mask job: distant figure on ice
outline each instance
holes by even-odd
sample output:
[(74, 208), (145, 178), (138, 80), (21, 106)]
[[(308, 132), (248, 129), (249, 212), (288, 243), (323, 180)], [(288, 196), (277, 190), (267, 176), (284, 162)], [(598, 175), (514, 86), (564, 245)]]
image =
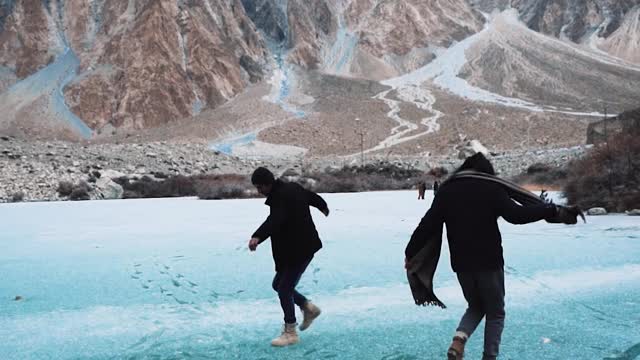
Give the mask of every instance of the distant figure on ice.
[[(483, 318), (486, 318), (484, 337), (484, 347), (483, 360), (492, 360), (498, 357), (505, 316), (504, 264), (502, 242), (497, 220), (500, 216), (512, 224), (525, 224), (544, 219), (556, 223), (576, 224), (580, 211), (576, 208), (568, 208), (543, 202), (536, 196), (514, 184), (495, 177), (494, 167), (480, 152), (466, 159), (459, 169), (441, 185), (430, 208), (413, 233), (405, 251), (405, 267), (408, 271), (409, 281), (416, 305), (445, 305), (434, 295), (432, 281), (440, 253), (443, 225), (446, 225), (452, 268), (456, 273), (468, 306), (458, 326), (447, 354), (449, 360), (463, 359), (465, 344)], [(518, 205), (512, 198), (527, 205)]]
[(424, 181), (420, 181), (418, 184), (417, 188), (418, 190), (418, 197), (419, 201), (420, 199), (424, 200), (424, 198), (426, 190), (426, 184)]
[(433, 184), (433, 189), (434, 197), (437, 192), (439, 188), (440, 184), (436, 179)]
[(270, 207), (270, 214), (264, 222), (252, 236), (247, 247), (254, 252), (258, 245), (270, 237), (276, 273), (272, 285), (273, 289), (277, 292), (284, 315), (284, 327), (280, 336), (272, 340), (271, 345), (276, 346), (287, 346), (300, 342), (296, 329), (296, 320), (294, 304), (299, 306), (303, 314), (303, 321), (300, 327), (300, 331), (305, 331), (320, 314), (321, 310), (295, 289), (302, 275), (318, 250), (322, 248), (322, 244), (310, 214), (309, 206), (317, 207), (325, 216), (329, 216), (329, 210), (326, 202), (317, 194), (305, 189), (297, 183), (288, 183), (275, 179), (273, 174), (266, 168), (260, 167), (254, 171), (251, 180), (259, 193), (267, 197), (265, 204)]

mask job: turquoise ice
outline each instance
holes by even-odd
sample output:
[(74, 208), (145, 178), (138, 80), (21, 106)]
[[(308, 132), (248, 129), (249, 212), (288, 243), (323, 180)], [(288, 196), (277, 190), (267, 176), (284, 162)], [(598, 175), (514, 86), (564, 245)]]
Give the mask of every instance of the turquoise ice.
[[(377, 192), (373, 193), (324, 195), (332, 211), (328, 218), (312, 210), (324, 244), (301, 281), (300, 290), (311, 297), (325, 311), (312, 328), (301, 334), (301, 344), (285, 349), (270, 348), (269, 341), (278, 334), (282, 316), (270, 283), (274, 271), (268, 242), (251, 254), (245, 247), (250, 236), (269, 211), (262, 199), (211, 201), (180, 199), (0, 204), (0, 340), (0, 359), (442, 359), (465, 304), (450, 267), (446, 245), (436, 278), (436, 293), (448, 306), (446, 310), (413, 306), (403, 270), (403, 248), (430, 201), (418, 201), (415, 192)], [(507, 315), (501, 359), (535, 360), (546, 359), (636, 359), (640, 353), (640, 222), (636, 217), (614, 215), (588, 218), (588, 223), (569, 226), (540, 223), (523, 226), (502, 224), (507, 271)], [(469, 342), (469, 360), (481, 357), (482, 326)]]

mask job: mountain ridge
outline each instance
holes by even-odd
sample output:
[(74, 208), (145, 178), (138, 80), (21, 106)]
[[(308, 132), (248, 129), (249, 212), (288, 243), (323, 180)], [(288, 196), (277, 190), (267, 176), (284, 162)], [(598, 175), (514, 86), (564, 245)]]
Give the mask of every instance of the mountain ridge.
[[(371, 131), (371, 149), (415, 153), (445, 151), (459, 136), (488, 136), (492, 117), (517, 116), (549, 126), (566, 128), (557, 144), (576, 143), (589, 120), (597, 117), (604, 102), (615, 112), (636, 106), (640, 94), (633, 86), (640, 73), (640, 0), (548, 0), (463, 0), (445, 1), (317, 0), (310, 7), (302, 0), (67, 0), (52, 2), (33, 0), (4, 0), (0, 1), (0, 110), (6, 115), (0, 122), (0, 131), (26, 138), (118, 139), (135, 134), (169, 139), (177, 134), (208, 139), (219, 145), (242, 134), (249, 144), (259, 139), (282, 145), (302, 145), (327, 153), (311, 134), (322, 123), (345, 148), (327, 152), (345, 154), (357, 152), (357, 140), (344, 132), (364, 126)], [(330, 111), (317, 97), (339, 92), (336, 84), (365, 93), (339, 98), (341, 112)], [(373, 93), (361, 89), (360, 79), (385, 84), (420, 74), (420, 80)], [(460, 108), (477, 108), (476, 121), (489, 121), (489, 126), (470, 123)], [(573, 135), (561, 121), (577, 124)], [(301, 143), (293, 136), (275, 135), (284, 132), (307, 139)], [(490, 25), (495, 17), (506, 19), (496, 26)], [(325, 75), (345, 78), (340, 81), (326, 80)], [(262, 93), (261, 99), (248, 99), (253, 93)], [(540, 136), (548, 138), (553, 131), (546, 129)], [(370, 103), (374, 112), (359, 109)], [(239, 111), (248, 105), (255, 111)]]

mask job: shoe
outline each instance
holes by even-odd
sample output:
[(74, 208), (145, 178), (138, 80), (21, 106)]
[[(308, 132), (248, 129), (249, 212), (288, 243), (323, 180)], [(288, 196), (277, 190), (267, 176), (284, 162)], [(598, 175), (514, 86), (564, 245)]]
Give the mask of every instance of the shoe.
[(303, 314), (303, 321), (300, 326), (300, 330), (303, 331), (307, 329), (312, 323), (321, 313), (321, 309), (312, 303), (308, 302), (301, 307)]
[(447, 353), (447, 359), (450, 360), (462, 360), (464, 356), (464, 349), (466, 341), (466, 340), (460, 337), (456, 336), (457, 337), (454, 337), (450, 347)]
[(296, 323), (289, 324), (284, 324), (282, 332), (280, 336), (272, 340), (271, 343), (272, 346), (281, 347), (287, 346), (295, 344), (299, 342), (299, 338), (296, 329)]

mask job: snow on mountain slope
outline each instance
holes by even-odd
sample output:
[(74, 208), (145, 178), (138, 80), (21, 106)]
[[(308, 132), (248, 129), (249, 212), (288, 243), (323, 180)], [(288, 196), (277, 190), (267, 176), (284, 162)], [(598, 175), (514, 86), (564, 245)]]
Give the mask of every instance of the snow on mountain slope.
[(508, 15), (499, 15), (490, 28), (478, 36), (478, 40), (465, 53), (468, 60), (461, 71), (461, 75), (469, 84), (503, 96), (521, 99), (528, 102), (554, 109), (572, 112), (601, 112), (603, 104), (608, 104), (611, 109), (622, 111), (637, 104), (640, 94), (640, 67), (633, 66), (601, 53), (594, 52), (580, 46), (555, 39), (530, 30), (517, 21), (513, 12), (507, 12)]
[(601, 40), (599, 48), (615, 56), (640, 66), (640, 4), (626, 15), (620, 27), (606, 39)]

